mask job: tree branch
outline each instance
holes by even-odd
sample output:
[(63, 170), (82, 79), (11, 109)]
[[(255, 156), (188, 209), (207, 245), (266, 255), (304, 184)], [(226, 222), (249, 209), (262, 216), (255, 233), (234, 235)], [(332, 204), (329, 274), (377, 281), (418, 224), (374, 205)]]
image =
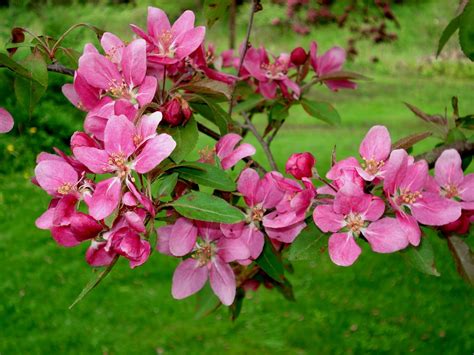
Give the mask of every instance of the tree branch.
[(74, 69), (68, 68), (60, 64), (51, 64), (47, 66), (48, 71), (54, 72), (70, 76), (74, 76), (75, 71)]
[[(218, 140), (222, 137), (216, 132), (215, 132), (204, 125), (198, 122), (197, 124), (198, 126), (198, 130), (202, 133), (214, 139), (214, 140)], [(262, 173), (264, 174), (268, 171), (256, 161), (248, 157), (247, 157), (243, 159), (246, 163), (249, 163), (258, 170)]]
[(415, 160), (426, 160), (430, 168), (432, 168), (437, 160), (444, 150), (451, 149), (456, 149), (462, 157), (465, 157), (474, 154), (474, 143), (466, 141), (460, 141), (444, 145), (436, 148), (431, 151), (415, 156)]
[(275, 160), (271, 151), (268, 144), (259, 133), (258, 131), (249, 118), (247, 114), (243, 113), (246, 123), (246, 125), (248, 128), (253, 134), (259, 142), (263, 149), (266, 155), (272, 170), (278, 171), (278, 168), (276, 164)]
[[(240, 75), (244, 60), (248, 49), (250, 45), (249, 40), (253, 25), (254, 14), (262, 9), (260, 2), (260, 0), (252, 0), (252, 4), (249, 19), (245, 41), (245, 47), (244, 47), (241, 55), (237, 72), (237, 77), (240, 77)], [(230, 117), (232, 114), (235, 98), (235, 94), (236, 88), (238, 81), (236, 81), (232, 89), (228, 113)]]

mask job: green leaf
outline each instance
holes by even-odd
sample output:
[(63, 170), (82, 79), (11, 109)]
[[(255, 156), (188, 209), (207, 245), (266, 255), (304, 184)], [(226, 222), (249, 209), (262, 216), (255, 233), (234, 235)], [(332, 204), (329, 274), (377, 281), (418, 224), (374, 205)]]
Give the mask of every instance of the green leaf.
[(288, 117), (289, 113), (289, 106), (283, 104), (279, 102), (277, 102), (271, 107), (270, 114), (270, 119), (273, 120), (280, 121), (284, 120)]
[(460, 16), (459, 39), (461, 47), (465, 55), (472, 61), (474, 61), (474, 1), (469, 1), (465, 7), (463, 12)]
[(214, 102), (211, 98), (201, 95), (196, 95), (192, 98), (201, 102), (190, 102), (191, 107), (203, 117), (216, 125), (219, 129), (221, 135), (227, 134), (229, 129), (229, 125), (233, 122), (228, 114), (218, 103)]
[(456, 264), (458, 273), (470, 284), (474, 286), (474, 254), (467, 243), (461, 238), (457, 236), (449, 236), (447, 239), (449, 248)]
[(253, 93), (250, 95), (242, 101), (235, 105), (233, 111), (238, 113), (241, 112), (247, 112), (251, 110), (257, 106), (261, 103), (265, 101), (265, 99), (259, 94)]
[(193, 151), (197, 143), (198, 139), (198, 131), (197, 124), (194, 118), (192, 116), (191, 119), (184, 125), (186, 126), (171, 127), (164, 129), (165, 132), (171, 135), (176, 142), (177, 143), (176, 147), (170, 156), (173, 161), (177, 163), (181, 162), (187, 155)]
[(35, 77), (33, 77), (32, 73), (27, 67), (20, 63), (12, 59), (5, 54), (4, 53), (0, 53), (0, 64), (13, 71), (17, 74), (25, 78), (35, 81), (37, 84), (45, 86), (43, 82), (39, 82)]
[(450, 129), (447, 135), (446, 142), (448, 144), (455, 143), (453, 142), (463, 141), (467, 139), (463, 132), (459, 129), (457, 128), (454, 128)]
[(177, 183), (179, 174), (177, 173), (172, 173), (168, 175), (164, 175), (155, 181), (152, 185), (152, 195), (159, 199), (171, 195)]
[(309, 101), (305, 99), (301, 99), (300, 101), (303, 108), (309, 115), (316, 118), (324, 121), (332, 125), (337, 125), (341, 123), (341, 119), (338, 113), (335, 109), (331, 104), (325, 102), (313, 101)]
[(216, 296), (209, 285), (210, 284), (206, 284), (196, 295), (196, 308), (195, 319), (201, 319), (211, 314), (215, 311), (221, 306), (221, 302)]
[(289, 301), (294, 301), (296, 300), (294, 295), (293, 288), (291, 284), (285, 277), (283, 282), (273, 282), (273, 284), (280, 293)]
[(456, 122), (460, 127), (472, 130), (474, 130), (474, 114), (470, 114), (462, 117), (459, 117), (456, 121)]
[(419, 142), (431, 136), (432, 132), (427, 131), (425, 132), (416, 133), (400, 139), (392, 145), (392, 150), (399, 149), (404, 149), (406, 150), (412, 147)]
[(190, 91), (197, 94), (211, 95), (217, 98), (220, 97), (225, 99), (230, 100), (232, 92), (232, 87), (229, 85), (223, 82), (206, 78), (203, 79), (195, 80), (188, 83), (184, 85), (179, 86), (179, 89)]
[(237, 319), (240, 314), (245, 296), (245, 291), (241, 288), (237, 288), (235, 297), (234, 301), (231, 306), (230, 304), (229, 310), (231, 315), (231, 320), (234, 321)]
[(119, 255), (117, 255), (107, 267), (89, 282), (84, 288), (79, 295), (69, 307), (70, 310), (94, 289), (109, 273), (115, 265), (119, 257)]
[(197, 191), (192, 191), (170, 204), (172, 206), (176, 209), (176, 211), (185, 217), (192, 219), (211, 222), (215, 222), (231, 224), (239, 222), (245, 219), (245, 215), (238, 209), (232, 206), (222, 199), (221, 198)]
[(400, 253), (409, 264), (419, 271), (426, 274), (436, 276), (440, 276), (435, 264), (434, 257), (434, 253), (432, 245), (429, 239), (435, 236), (437, 232), (433, 230), (428, 230), (428, 228), (423, 228), (423, 234), (427, 234), (421, 240), (421, 244), (417, 247), (412, 246), (400, 252)]
[(190, 163), (184, 163), (173, 169), (174, 171), (179, 173), (181, 179), (187, 180), (198, 184), (214, 188), (223, 191), (233, 191), (237, 188), (235, 183), (224, 170), (220, 169), (215, 166), (208, 164), (197, 162)]
[(214, 23), (222, 17), (227, 11), (231, 3), (231, 0), (204, 0), (204, 14), (207, 21), (207, 27), (212, 27)]
[(458, 28), (459, 28), (460, 24), (461, 15), (459, 15), (451, 20), (444, 30), (439, 40), (438, 48), (437, 51), (436, 56), (440, 56), (439, 55), (446, 44)]
[(39, 53), (33, 53), (24, 60), (22, 64), (31, 73), (31, 77), (35, 80), (19, 76), (15, 77), (14, 87), (15, 95), (22, 106), (26, 108), (30, 116), (32, 113), (35, 106), (46, 91), (48, 80), (47, 64)]
[(279, 282), (283, 282), (285, 278), (284, 277), (284, 266), (279, 255), (278, 256), (276, 251), (268, 238), (266, 238), (263, 250), (261, 254), (255, 261), (268, 276), (275, 280)]
[(321, 253), (321, 248), (323, 247), (323, 243), (327, 242), (327, 238), (322, 238), (326, 235), (319, 230), (314, 223), (310, 223), (300, 234), (291, 245), (288, 256), (289, 261), (311, 260), (315, 260)]

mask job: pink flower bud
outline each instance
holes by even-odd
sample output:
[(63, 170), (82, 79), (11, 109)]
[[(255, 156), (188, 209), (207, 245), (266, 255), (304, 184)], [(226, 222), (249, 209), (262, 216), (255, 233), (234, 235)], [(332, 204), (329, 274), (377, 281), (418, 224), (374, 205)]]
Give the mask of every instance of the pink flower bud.
[(290, 156), (286, 164), (286, 172), (294, 177), (299, 180), (305, 177), (312, 177), (313, 173), (312, 174), (312, 169), (315, 165), (316, 161), (313, 155), (307, 151), (303, 153), (296, 153)]
[(163, 119), (172, 126), (184, 125), (191, 118), (192, 112), (187, 101), (179, 96), (176, 96), (169, 101), (165, 103), (161, 110), (163, 115)]
[(301, 47), (297, 47), (291, 52), (291, 56), (290, 58), (292, 63), (297, 66), (301, 65), (305, 63), (307, 59), (307, 54), (303, 48)]

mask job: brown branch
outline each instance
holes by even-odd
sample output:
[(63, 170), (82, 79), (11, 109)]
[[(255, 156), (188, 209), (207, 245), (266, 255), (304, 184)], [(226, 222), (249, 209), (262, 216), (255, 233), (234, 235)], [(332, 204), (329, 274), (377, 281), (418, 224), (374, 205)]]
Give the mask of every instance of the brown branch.
[(60, 64), (51, 64), (47, 66), (48, 71), (54, 72), (70, 76), (74, 76), (75, 70), (66, 67)]
[[(249, 40), (252, 29), (254, 17), (254, 14), (262, 9), (260, 2), (260, 0), (252, 0), (252, 4), (249, 19), (245, 41), (245, 45), (241, 55), (237, 72), (237, 77), (239, 77), (242, 69), (244, 60), (248, 49), (250, 45)], [(232, 114), (235, 98), (235, 93), (238, 81), (236, 81), (233, 86), (230, 99), (230, 100), (228, 113), (230, 117)]]
[(263, 149), (267, 157), (269, 163), (272, 170), (278, 171), (278, 168), (270, 148), (268, 144), (260, 134), (250, 119), (247, 114), (243, 113), (246, 122), (246, 126), (253, 134), (259, 142)]
[(466, 141), (460, 141), (444, 145), (436, 148), (431, 151), (415, 156), (415, 160), (426, 160), (430, 168), (432, 168), (437, 160), (444, 150), (451, 149), (456, 149), (462, 157), (465, 157), (474, 154), (474, 143)]
[[(214, 139), (215, 140), (219, 140), (221, 137), (221, 135), (202, 124), (198, 122), (197, 124), (198, 126), (198, 130), (202, 133)], [(248, 157), (247, 157), (243, 159), (246, 163), (249, 163), (258, 170), (262, 173), (264, 174), (267, 172), (265, 168), (256, 161)]]

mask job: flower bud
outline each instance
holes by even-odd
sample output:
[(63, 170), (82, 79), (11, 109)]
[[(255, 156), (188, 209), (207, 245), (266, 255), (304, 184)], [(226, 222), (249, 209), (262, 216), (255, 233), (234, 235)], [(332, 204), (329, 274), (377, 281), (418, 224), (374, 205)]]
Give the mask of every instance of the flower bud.
[(184, 125), (191, 118), (192, 112), (187, 101), (180, 96), (175, 96), (169, 101), (164, 104), (161, 110), (163, 116), (163, 120), (168, 123), (172, 126)]
[(299, 180), (305, 177), (309, 178), (313, 176), (312, 170), (316, 162), (315, 158), (312, 154), (308, 152), (302, 153), (296, 153), (290, 156), (286, 164), (286, 172), (291, 175), (295, 178)]
[(296, 47), (291, 53), (291, 54), (290, 58), (292, 63), (297, 66), (301, 65), (305, 63), (307, 59), (307, 54), (303, 48), (301, 47)]
[(463, 210), (461, 216), (457, 220), (447, 224), (439, 227), (442, 232), (446, 237), (452, 234), (456, 234), (461, 235), (466, 234), (469, 230), (471, 222), (470, 220), (473, 215), (474, 217), (474, 211)]

